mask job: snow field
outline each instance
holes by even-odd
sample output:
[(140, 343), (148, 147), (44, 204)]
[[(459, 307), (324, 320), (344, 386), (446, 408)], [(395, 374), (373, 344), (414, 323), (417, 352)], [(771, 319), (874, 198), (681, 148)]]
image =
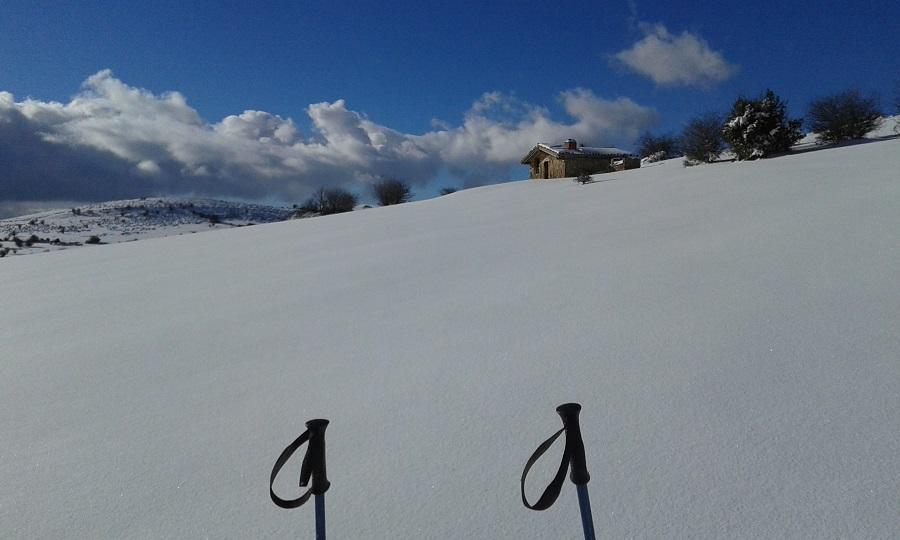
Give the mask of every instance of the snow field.
[[(257, 538), (312, 537), (313, 508), (284, 511), (270, 502), (265, 488), (273, 461), (310, 418), (328, 417), (328, 528), (333, 538), (580, 538), (575, 488), (568, 483), (555, 507), (541, 513), (522, 508), (517, 488), (521, 469), (534, 448), (559, 427), (556, 404), (579, 400), (596, 530), (601, 537), (771, 538), (776, 537), (892, 537), (900, 520), (900, 287), (900, 140), (889, 140), (762, 161), (682, 168), (677, 161), (603, 176), (584, 187), (567, 180), (518, 182), (464, 191), (433, 200), (341, 215), (3, 260), (0, 367), (0, 536), (11, 538)], [(557, 467), (562, 440), (529, 476), (532, 500)], [(299, 459), (284, 468), (275, 489), (284, 497), (295, 495)]]

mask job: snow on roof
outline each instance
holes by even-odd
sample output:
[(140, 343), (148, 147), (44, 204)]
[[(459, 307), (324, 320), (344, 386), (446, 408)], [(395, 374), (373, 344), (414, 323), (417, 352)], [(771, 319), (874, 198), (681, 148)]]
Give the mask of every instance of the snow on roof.
[(589, 147), (581, 146), (574, 149), (570, 149), (566, 148), (562, 145), (548, 145), (541, 142), (538, 146), (551, 152), (558, 155), (585, 156), (598, 155), (609, 156), (630, 155), (628, 151), (613, 147)]
[(562, 159), (570, 158), (606, 156), (628, 156), (633, 155), (629, 152), (615, 147), (592, 147), (580, 146), (574, 149), (569, 149), (564, 144), (555, 145), (551, 145), (544, 143), (539, 143), (522, 159), (522, 163), (528, 162), (537, 151), (541, 150), (551, 154)]

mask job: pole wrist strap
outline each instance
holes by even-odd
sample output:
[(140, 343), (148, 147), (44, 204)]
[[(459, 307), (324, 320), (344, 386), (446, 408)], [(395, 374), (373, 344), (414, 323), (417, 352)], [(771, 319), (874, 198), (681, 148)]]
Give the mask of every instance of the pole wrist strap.
[(541, 444), (531, 456), (528, 460), (521, 477), (521, 493), (523, 504), (528, 508), (534, 510), (544, 510), (552, 506), (560, 494), (561, 490), (569, 464), (571, 451), (568, 439), (566, 441), (566, 445), (558, 471), (552, 481), (544, 491), (536, 503), (530, 504), (527, 499), (525, 493), (525, 482), (527, 474), (536, 461), (549, 449), (559, 436), (565, 432), (565, 426)]
[[(298, 448), (310, 439), (310, 431), (306, 429), (298, 438), (285, 448), (277, 459), (272, 470), (270, 477), (270, 496), (273, 502), (281, 508), (290, 509), (299, 507), (306, 503), (312, 494), (314, 487), (311, 487), (298, 498), (289, 500), (283, 499), (276, 495), (273, 488), (275, 479), (282, 468)], [(300, 482), (299, 483), (300, 487), (305, 487), (309, 482), (312, 471), (312, 462), (316, 462), (315, 455), (311, 460), (312, 447), (308, 446), (307, 452), (304, 456), (301, 468)]]

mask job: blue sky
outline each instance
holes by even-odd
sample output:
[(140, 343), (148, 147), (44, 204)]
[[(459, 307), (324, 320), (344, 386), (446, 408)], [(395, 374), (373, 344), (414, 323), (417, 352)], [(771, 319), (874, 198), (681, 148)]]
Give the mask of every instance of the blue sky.
[[(897, 38), (900, 2), (599, 2), (320, 2), (49, 2), (6, 0), (0, 13), (0, 92), (0, 119), (16, 127), (0, 131), (0, 201), (80, 200), (145, 194), (186, 193), (265, 200), (297, 201), (320, 185), (343, 185), (363, 194), (370, 179), (389, 173), (412, 181), (421, 198), (443, 185), (468, 186), (528, 176), (515, 160), (540, 138), (551, 143), (573, 135), (587, 144), (631, 147), (636, 134), (646, 129), (677, 132), (691, 116), (711, 110), (725, 111), (738, 94), (756, 95), (769, 86), (788, 102), (790, 113), (800, 116), (813, 98), (851, 87), (880, 94), (887, 107), (900, 80), (900, 48)], [(59, 161), (71, 160), (67, 175), (46, 165), (49, 154)]]

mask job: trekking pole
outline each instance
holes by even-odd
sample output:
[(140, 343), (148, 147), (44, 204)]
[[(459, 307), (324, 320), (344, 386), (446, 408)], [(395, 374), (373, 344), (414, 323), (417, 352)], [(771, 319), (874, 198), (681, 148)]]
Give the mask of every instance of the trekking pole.
[[(541, 444), (528, 460), (521, 478), (521, 494), (524, 505), (531, 510), (545, 510), (554, 504), (560, 493), (565, 479), (566, 471), (571, 464), (570, 479), (576, 486), (583, 530), (585, 540), (595, 540), (595, 536), (587, 485), (590, 479), (586, 466), (584, 446), (578, 421), (581, 405), (577, 403), (566, 403), (555, 408), (563, 423), (563, 428)], [(529, 471), (534, 464), (564, 432), (566, 436), (565, 446), (560, 466), (553, 480), (544, 491), (538, 501), (532, 505), (528, 501), (525, 494), (525, 480)]]
[[(315, 419), (306, 422), (307, 430), (286, 448), (282, 452), (276, 461), (270, 476), (270, 497), (275, 504), (282, 508), (288, 509), (297, 508), (307, 502), (311, 495), (315, 496), (316, 540), (325, 540), (325, 520), (324, 495), (330, 486), (326, 473), (324, 433), (329, 421), (324, 419)], [(280, 470), (298, 448), (308, 441), (307, 451), (302, 460), (299, 487), (305, 487), (311, 483), (309, 489), (297, 499), (288, 500), (282, 499), (275, 494), (273, 489), (275, 478)]]

